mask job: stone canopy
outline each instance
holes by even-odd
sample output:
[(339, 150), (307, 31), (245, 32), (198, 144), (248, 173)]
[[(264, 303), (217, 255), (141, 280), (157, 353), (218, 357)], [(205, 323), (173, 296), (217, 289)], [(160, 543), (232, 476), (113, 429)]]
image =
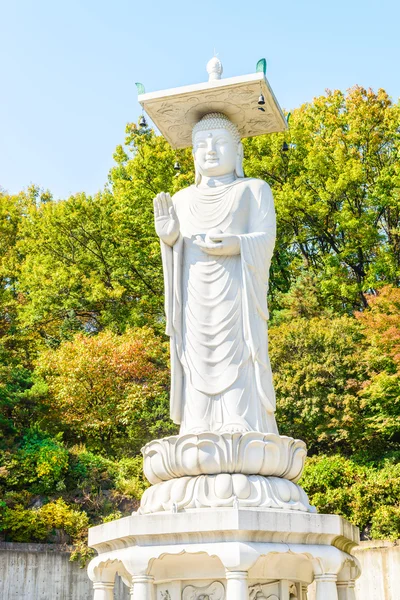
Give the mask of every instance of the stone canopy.
[[(265, 74), (261, 72), (224, 79), (214, 78), (210, 68), (208, 68), (210, 78), (208, 82), (149, 93), (143, 93), (138, 96), (138, 101), (157, 127), (161, 133), (173, 148), (182, 148), (192, 146), (191, 134), (193, 126), (208, 113), (219, 112), (225, 114), (237, 127), (242, 138), (287, 130), (287, 121), (270, 86)], [(260, 106), (258, 102), (261, 93), (264, 98), (265, 105)], [(222, 66), (220, 72), (217, 77), (221, 76)]]

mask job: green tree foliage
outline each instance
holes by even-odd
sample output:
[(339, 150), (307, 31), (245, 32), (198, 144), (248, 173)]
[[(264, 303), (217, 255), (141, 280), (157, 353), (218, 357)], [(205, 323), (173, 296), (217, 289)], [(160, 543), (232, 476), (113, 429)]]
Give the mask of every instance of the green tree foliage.
[(381, 442), (390, 440), (399, 444), (400, 438), (400, 289), (386, 286), (376, 295), (369, 298), (370, 310), (356, 313), (357, 321), (363, 325), (363, 333), (368, 344), (364, 359), (367, 365), (368, 377), (364, 382), (360, 396), (367, 427), (367, 438)]
[[(279, 224), (277, 245), (272, 267), (270, 290), (273, 307), (279, 305), (277, 295), (288, 292), (297, 279), (305, 273), (312, 273), (326, 305), (343, 312), (366, 306), (368, 292), (388, 283), (398, 285), (400, 257), (399, 224), (399, 104), (393, 105), (383, 89), (376, 93), (356, 87), (347, 94), (330, 92), (292, 112), (289, 132), (245, 140), (245, 170), (247, 175), (264, 178), (273, 186)], [(13, 277), (15, 293), (20, 295), (17, 312), (22, 325), (55, 344), (78, 329), (96, 332), (107, 326), (119, 332), (127, 326), (149, 324), (162, 329), (162, 277), (158, 243), (153, 228), (152, 198), (161, 190), (173, 192), (193, 182), (193, 169), (189, 150), (174, 153), (165, 140), (152, 131), (129, 124), (124, 147), (119, 146), (114, 155), (116, 166), (111, 170), (108, 186), (94, 198), (79, 194), (61, 202), (54, 202), (49, 195), (32, 190), (16, 203), (6, 199), (4, 210), (14, 217), (4, 225), (14, 251), (7, 255), (5, 277)], [(173, 165), (177, 157), (182, 166), (177, 177)], [(284, 139), (290, 144), (287, 152), (281, 151)]]
[(20, 307), (20, 319), (24, 326), (37, 329), (39, 334), (54, 345), (79, 330), (97, 332), (108, 326), (117, 331), (123, 331), (127, 324), (142, 324), (156, 319), (161, 313), (162, 284), (158, 244), (151, 229), (151, 220), (144, 229), (144, 220), (139, 209), (122, 203), (107, 190), (92, 198), (82, 194), (72, 197), (68, 201), (42, 203), (31, 206), (22, 226), (22, 238), (17, 247), (25, 257), (20, 266), (19, 275), (19, 292), (28, 300)]
[[(274, 136), (262, 136), (246, 140), (246, 175), (265, 178), (273, 187), (278, 217), (279, 235), (273, 268), (275, 284), (280, 291), (286, 291), (302, 272), (314, 273), (328, 305), (340, 311), (350, 311), (367, 305), (366, 292), (377, 289), (384, 283), (400, 284), (400, 164), (398, 159), (400, 148), (400, 104), (392, 104), (387, 94), (381, 89), (378, 93), (356, 86), (346, 94), (338, 91), (329, 92), (291, 113), (289, 132)], [(284, 139), (289, 147), (288, 152), (281, 151)]]
[(104, 331), (93, 337), (78, 333), (73, 340), (64, 342), (56, 350), (50, 349), (42, 352), (37, 362), (36, 372), (44, 381), (48, 388), (49, 427), (54, 422), (69, 440), (79, 440), (97, 451), (129, 456), (137, 453), (142, 445), (153, 437), (158, 437), (176, 431), (168, 418), (168, 396), (169, 374), (167, 367), (167, 345), (148, 328), (128, 330), (119, 336), (111, 331)]
[(277, 417), (281, 432), (306, 440), (310, 453), (325, 451), (332, 452), (339, 450), (346, 454), (357, 452), (369, 456), (371, 460), (399, 447), (400, 387), (400, 289), (389, 286), (382, 287), (378, 295), (367, 295), (369, 308), (353, 316), (341, 315), (323, 307), (320, 297), (312, 279), (303, 277), (282, 300), (283, 309), (276, 312), (273, 324), (269, 329), (270, 353), (278, 402)]
[(364, 342), (360, 326), (353, 318), (345, 316), (337, 316), (333, 318), (323, 316), (308, 318), (297, 318), (270, 328), (270, 354), (278, 403), (277, 418), (281, 432), (305, 440), (311, 453), (319, 451), (333, 451), (338, 448), (346, 452), (368, 446), (368, 441), (364, 437), (365, 430), (358, 393), (365, 378), (365, 365), (360, 359)]
[(0, 360), (0, 448), (5, 448), (10, 445), (20, 430), (28, 426), (33, 414), (40, 413), (40, 408), (34, 406), (34, 399), (30, 398), (29, 391), (33, 384), (32, 377), (32, 372), (28, 369), (20, 365), (13, 365), (8, 356), (3, 354)]
[(311, 504), (315, 505), (318, 512), (340, 514), (359, 527), (363, 536), (375, 539), (383, 538), (394, 540), (398, 539), (400, 531), (400, 507), (399, 503), (400, 491), (400, 463), (393, 464), (389, 461), (384, 461), (379, 468), (369, 465), (361, 465), (353, 460), (339, 455), (323, 456), (308, 458), (300, 483), (309, 496)]

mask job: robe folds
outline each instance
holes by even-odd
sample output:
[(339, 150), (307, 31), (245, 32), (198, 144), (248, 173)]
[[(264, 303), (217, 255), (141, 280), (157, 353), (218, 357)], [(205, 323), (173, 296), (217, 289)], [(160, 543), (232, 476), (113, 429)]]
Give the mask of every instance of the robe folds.
[[(180, 224), (180, 236), (172, 248), (161, 241), (165, 293), (166, 331), (171, 341), (171, 419), (181, 425), (181, 433), (204, 431), (248, 431), (277, 432), (274, 416), (275, 398), (268, 352), (267, 321), (268, 317), (267, 298), (269, 270), (276, 234), (276, 222), (272, 194), (268, 184), (258, 179), (243, 178), (236, 180), (231, 184), (213, 188), (189, 187), (177, 193), (172, 199)], [(238, 236), (240, 243), (240, 254), (232, 256), (215, 256), (207, 254), (193, 242), (213, 230)]]

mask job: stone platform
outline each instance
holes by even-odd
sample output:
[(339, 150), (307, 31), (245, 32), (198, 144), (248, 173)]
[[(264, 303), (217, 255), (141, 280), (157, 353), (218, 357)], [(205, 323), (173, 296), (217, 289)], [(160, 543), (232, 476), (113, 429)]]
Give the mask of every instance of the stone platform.
[(94, 585), (94, 600), (112, 600), (115, 574), (120, 574), (136, 600), (306, 600), (307, 585), (316, 580), (317, 600), (354, 600), (354, 581), (359, 573), (357, 562), (349, 553), (359, 540), (358, 530), (344, 519), (335, 515), (323, 515), (307, 512), (252, 508), (237, 508), (196, 509), (179, 512), (167, 512), (144, 515), (137, 514), (89, 529), (89, 545), (99, 553), (90, 563), (88, 571)]

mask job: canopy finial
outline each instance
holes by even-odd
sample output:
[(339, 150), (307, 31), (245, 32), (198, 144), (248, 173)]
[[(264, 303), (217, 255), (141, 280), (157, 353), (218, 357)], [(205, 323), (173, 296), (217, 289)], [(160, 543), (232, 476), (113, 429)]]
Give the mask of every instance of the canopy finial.
[(223, 72), (223, 67), (221, 61), (214, 54), (214, 57), (210, 59), (206, 66), (207, 72), (209, 76), (209, 81), (220, 80)]

